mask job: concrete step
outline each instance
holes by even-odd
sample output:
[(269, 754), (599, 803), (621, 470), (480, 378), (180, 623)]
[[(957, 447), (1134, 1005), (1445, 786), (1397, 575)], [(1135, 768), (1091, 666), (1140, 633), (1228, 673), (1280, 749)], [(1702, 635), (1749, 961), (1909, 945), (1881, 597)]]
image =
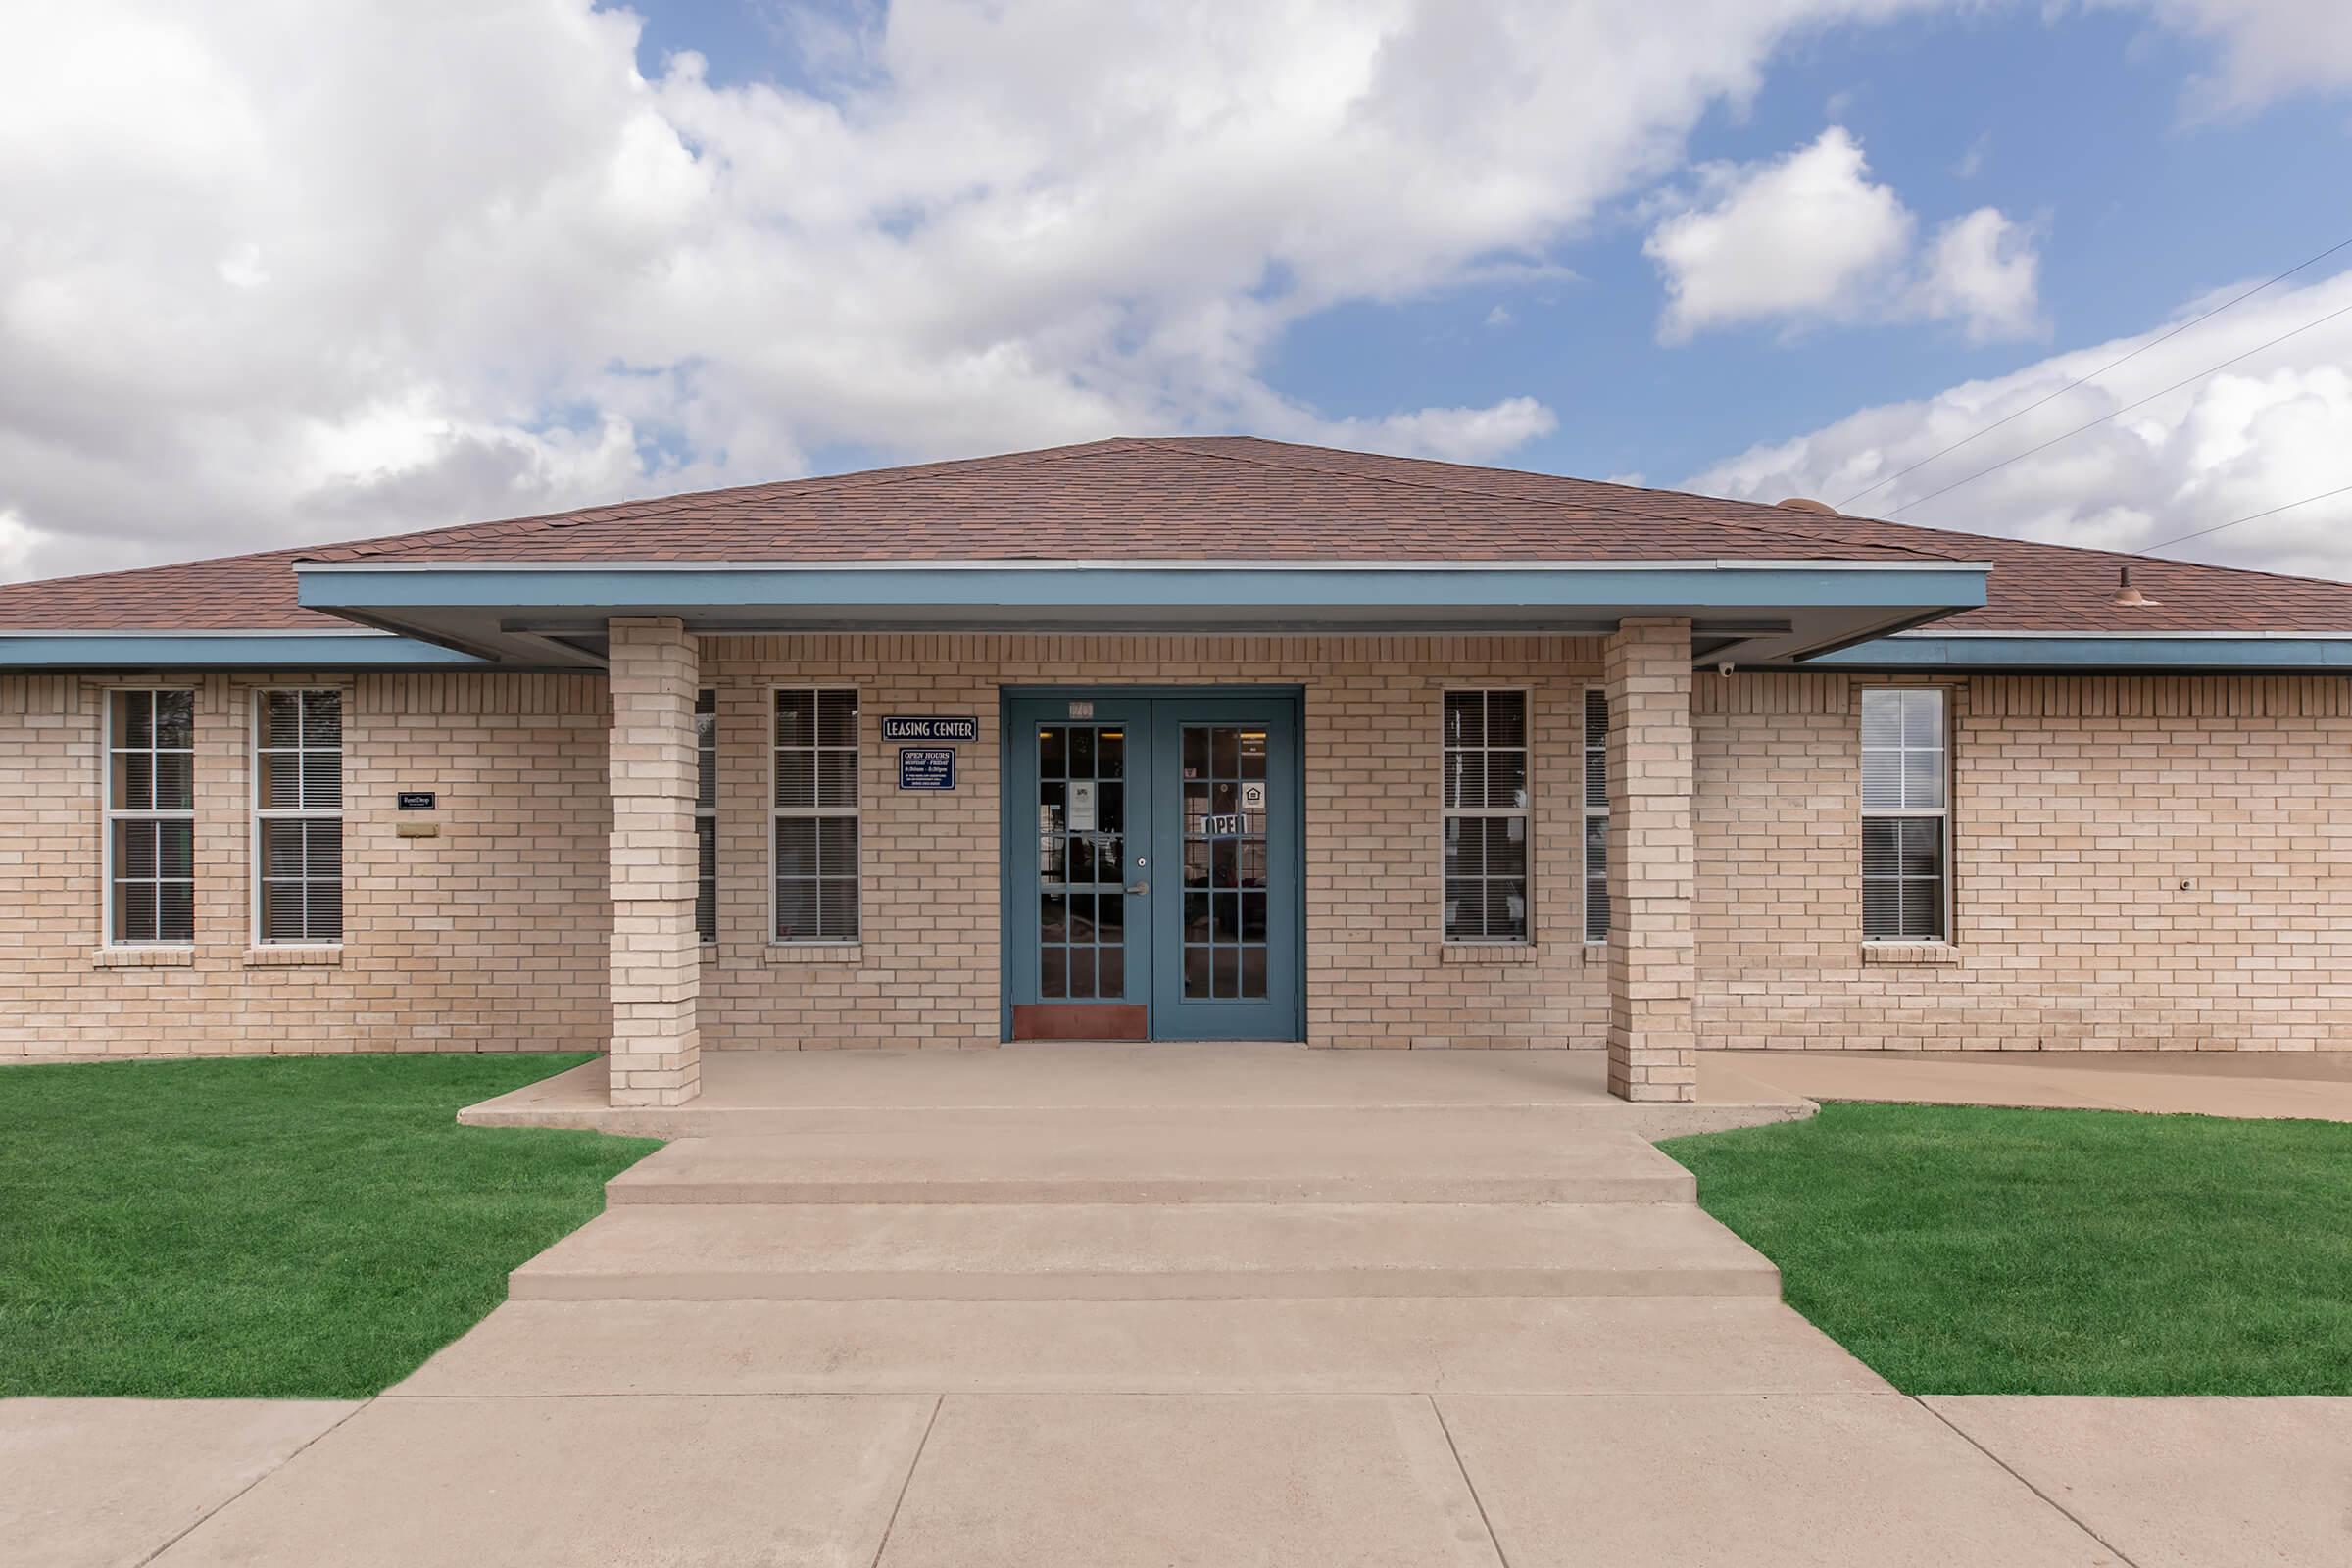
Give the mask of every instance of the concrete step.
[(1366, 1203), (1692, 1202), (1696, 1186), (1690, 1173), (1633, 1133), (1577, 1127), (1543, 1107), (1394, 1110), (1330, 1107), (1212, 1111), (1173, 1109), (991, 1109), (808, 1112), (787, 1135), (680, 1139), (616, 1177), (607, 1187), (612, 1204), (1361, 1202)]
[[(707, 1089), (703, 1098), (676, 1107), (612, 1107), (603, 1103), (603, 1091), (577, 1088), (566, 1097), (532, 1086), (461, 1110), (457, 1118), (463, 1125), (568, 1128), (666, 1139), (791, 1137), (805, 1127), (809, 1111), (793, 1107), (727, 1104)], [(1589, 1103), (1503, 1105), (1479, 1108), (1543, 1111), (1563, 1129), (1584, 1133), (1627, 1132), (1651, 1140), (1727, 1130), (1809, 1117), (1818, 1108), (1810, 1102), (1793, 1100), (1761, 1103), (1633, 1103), (1597, 1099)], [(1523, 1055), (1590, 1055), (1583, 1052), (1478, 1052), (1463, 1054)], [(1416, 1112), (1434, 1107), (1398, 1103), (1378, 1109)], [(1376, 1054), (1365, 1050), (1314, 1054), (1355, 1056)], [(792, 1054), (864, 1055), (864, 1050)], [(1238, 1105), (1195, 1108), (1240, 1110), (1261, 1108)], [(719, 1054), (728, 1056), (764, 1054), (743, 1052)], [(1396, 1052), (1397, 1055), (1446, 1054)]]
[(1782, 1303), (1762, 1297), (1625, 1298), (1396, 1298), (1083, 1301), (531, 1300), (508, 1302), (388, 1395), (611, 1396), (864, 1394), (1324, 1394), (1328, 1393), (1778, 1394), (1886, 1392), (1885, 1382)]
[(1775, 1266), (1695, 1207), (1670, 1204), (829, 1204), (630, 1205), (612, 1209), (511, 1274), (513, 1299), (864, 1299), (1069, 1300), (1374, 1297), (1777, 1296)]

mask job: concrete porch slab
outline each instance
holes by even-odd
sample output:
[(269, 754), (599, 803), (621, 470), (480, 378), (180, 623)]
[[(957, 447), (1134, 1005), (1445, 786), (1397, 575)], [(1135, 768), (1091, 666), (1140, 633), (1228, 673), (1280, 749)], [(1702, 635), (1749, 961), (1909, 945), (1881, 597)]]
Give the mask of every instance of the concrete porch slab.
[(612, 1204), (668, 1203), (1571, 1202), (1690, 1202), (1696, 1194), (1691, 1173), (1630, 1132), (1582, 1129), (1544, 1106), (1420, 1108), (1248, 1108), (956, 1109), (831, 1110), (792, 1113), (792, 1130), (763, 1136), (677, 1140), (613, 1179), (606, 1189)]
[(932, 1412), (930, 1397), (808, 1397), (794, 1398), (380, 1399), (158, 1557), (159, 1568), (331, 1563), (341, 1568), (571, 1568), (578, 1564), (669, 1568), (678, 1564), (793, 1564), (797, 1568), (869, 1568)]
[(455, 1395), (537, 1396), (946, 1392), (1140, 1394), (1886, 1392), (1885, 1381), (1784, 1304), (1752, 1298), (1376, 1298), (1066, 1302), (933, 1301), (509, 1301), (385, 1396)]
[(1779, 1276), (1773, 1264), (1695, 1206), (1669, 1204), (858, 1204), (640, 1206), (613, 1207), (512, 1273), (511, 1299), (852, 1299), (1075, 1300), (1361, 1296), (1778, 1296)]
[(0, 1402), (0, 1558), (51, 1568), (113, 1568), (145, 1563), (162, 1547), (253, 1486), (359, 1408), (355, 1401), (176, 1400), (23, 1397)]
[(2272, 1568), (2284, 1564), (2352, 1563), (2352, 1397), (2235, 1398), (2014, 1396), (1927, 1396), (1923, 1401), (2141, 1568)]
[(1325, 1050), (1270, 1044), (1020, 1044), (980, 1051), (887, 1048), (794, 1052), (707, 1052), (701, 1059), (701, 1096), (682, 1107), (613, 1107), (608, 1103), (606, 1064), (600, 1059), (467, 1108), (458, 1118), (466, 1124), (571, 1127), (674, 1139), (790, 1132), (806, 1111), (857, 1109), (1161, 1109), (1544, 1106), (1564, 1123), (1660, 1138), (1812, 1115), (1810, 1100), (1738, 1079), (1713, 1089), (1703, 1080), (1697, 1102), (1635, 1105), (1607, 1093), (1605, 1054), (1592, 1050), (1508, 1052)]
[(1349, 1568), (1500, 1568), (1488, 1533), (1427, 1399), (1416, 1397), (1042, 1397), (945, 1398), (879, 1562), (879, 1568), (1237, 1568), (1243, 1565), (1346, 1564)]
[(2022, 1568), (2092, 1568), (2124, 1561), (1915, 1401), (1887, 1395), (1604, 1396), (1579, 1397), (1440, 1395), (1436, 1401), (1510, 1568), (1950, 1568), (1958, 1563)]

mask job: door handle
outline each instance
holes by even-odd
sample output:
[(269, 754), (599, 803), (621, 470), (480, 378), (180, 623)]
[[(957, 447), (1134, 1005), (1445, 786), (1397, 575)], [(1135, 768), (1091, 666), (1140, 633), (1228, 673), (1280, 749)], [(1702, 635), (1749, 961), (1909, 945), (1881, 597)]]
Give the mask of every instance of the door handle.
[(1123, 891), (1129, 895), (1148, 895), (1150, 891), (1150, 884), (1147, 879), (1128, 886)]

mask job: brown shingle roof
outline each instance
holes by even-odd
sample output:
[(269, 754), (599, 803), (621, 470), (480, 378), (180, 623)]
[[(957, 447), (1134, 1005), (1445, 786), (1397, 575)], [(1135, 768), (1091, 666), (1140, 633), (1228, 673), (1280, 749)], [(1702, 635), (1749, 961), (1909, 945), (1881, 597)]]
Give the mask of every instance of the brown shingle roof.
[(2154, 610), (2120, 612), (2106, 605), (2122, 556), (1563, 477), (1292, 445), (1246, 437), (1129, 439), (662, 498), (368, 541), (0, 587), (0, 629), (232, 629), (345, 625), (294, 604), (294, 561), (513, 562), (1061, 560), (1454, 561), (1798, 560), (1974, 561), (1994, 563), (1989, 606), (1938, 624), (1965, 628), (2034, 630), (2352, 630), (2352, 585), (2176, 563), (2132, 560), (2134, 580), (2161, 604)]
[(1734, 557), (1916, 559), (1915, 549), (1829, 540), (1781, 525), (1788, 514), (1770, 508), (1555, 478), (1550, 491), (1524, 482), (1544, 477), (1391, 459), (1385, 468), (1347, 462), (1352, 455), (1245, 438), (1103, 441), (1036, 452), (732, 489), (453, 529), (317, 551), (312, 560), (854, 562), (968, 560), (1536, 561)]
[(304, 551), (278, 551), (0, 586), (0, 631), (70, 630), (77, 631), (291, 629), (351, 630), (351, 622), (299, 608), (292, 565)]
[[(1859, 517), (1793, 514), (1794, 525), (1829, 541), (1864, 537), (1895, 545), (1914, 543), (1992, 565), (1985, 607), (1941, 619), (1926, 630), (2051, 632), (2162, 632), (2296, 631), (2352, 633), (2352, 584), (1908, 525)], [(2156, 605), (2126, 610), (2108, 603), (2127, 565), (2133, 584)]]

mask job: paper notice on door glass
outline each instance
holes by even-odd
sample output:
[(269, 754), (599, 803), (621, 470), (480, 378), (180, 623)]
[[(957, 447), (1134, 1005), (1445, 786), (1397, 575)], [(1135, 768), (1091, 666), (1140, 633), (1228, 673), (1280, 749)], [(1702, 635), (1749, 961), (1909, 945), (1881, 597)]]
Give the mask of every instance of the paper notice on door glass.
[(1072, 832), (1095, 832), (1098, 826), (1097, 798), (1097, 785), (1095, 781), (1071, 781), (1068, 790), (1068, 830)]

